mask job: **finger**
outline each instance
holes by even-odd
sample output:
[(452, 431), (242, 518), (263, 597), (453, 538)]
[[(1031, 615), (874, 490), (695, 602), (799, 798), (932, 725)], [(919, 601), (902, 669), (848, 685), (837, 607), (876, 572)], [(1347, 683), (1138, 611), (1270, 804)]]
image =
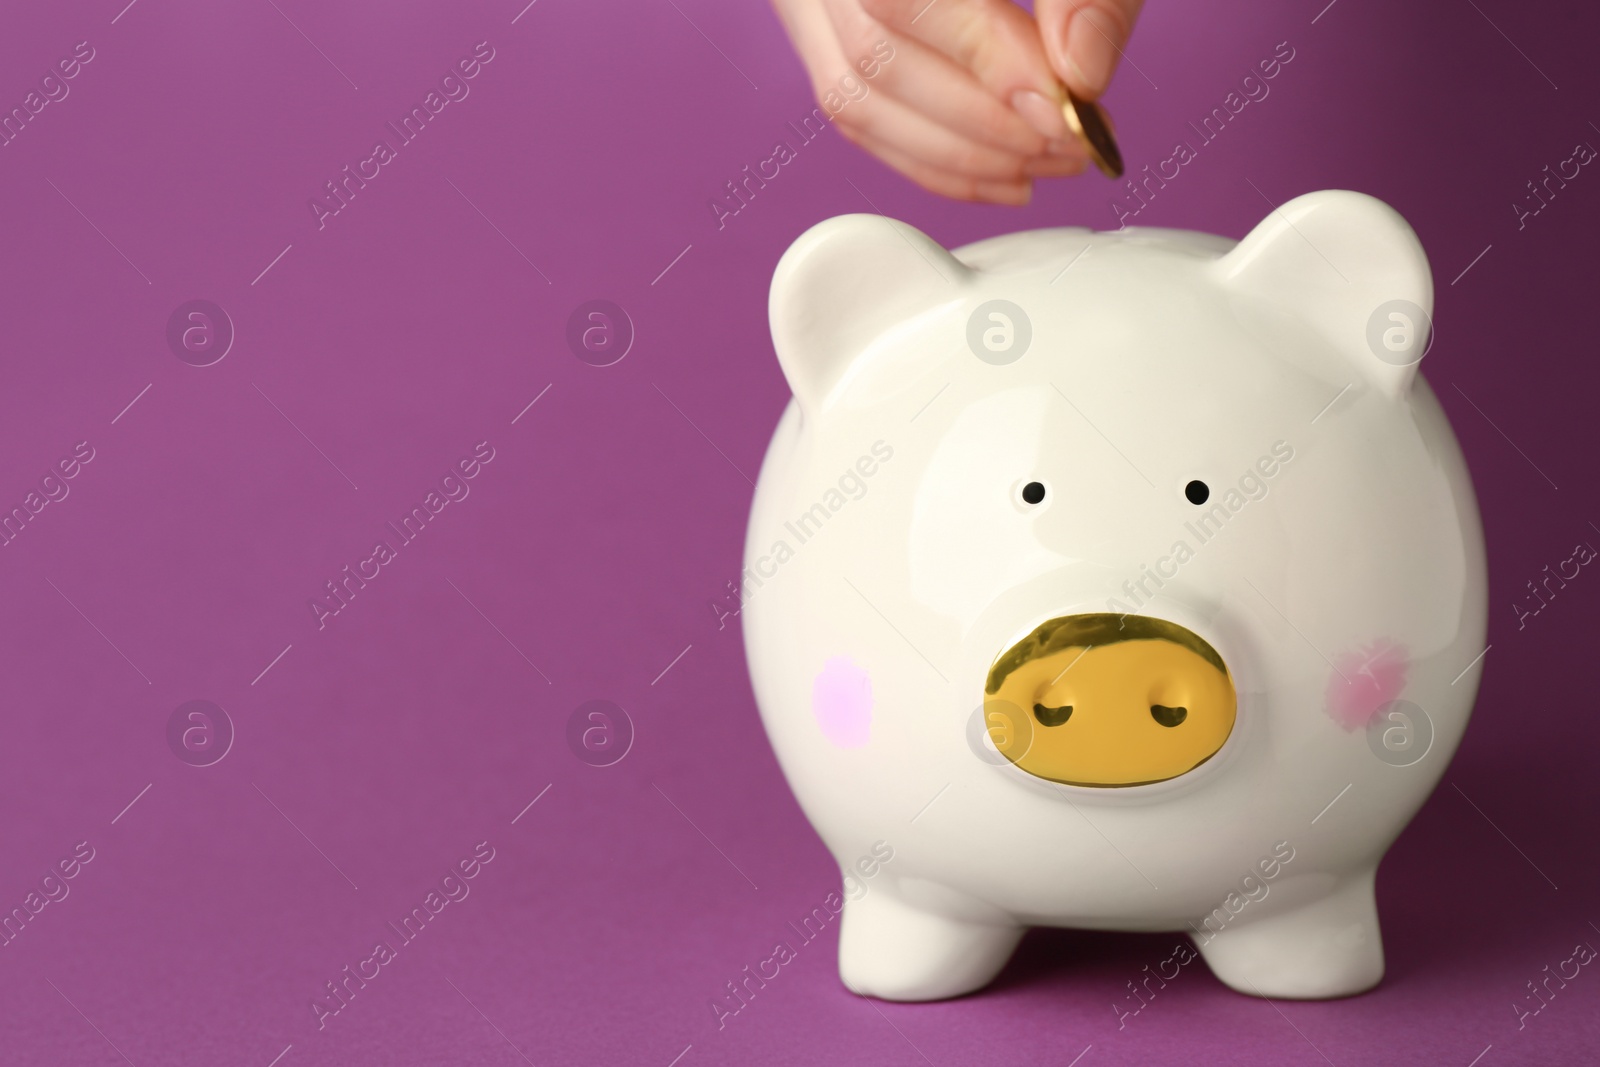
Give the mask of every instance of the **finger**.
[(1047, 139), (1070, 139), (1070, 131), (1061, 112), (1062, 93), (1033, 18), (1010, 0), (862, 0), (863, 9), (897, 34), (916, 39), (970, 72), (994, 97), (1009, 104), (1034, 130)]
[(1082, 156), (1082, 148), (1075, 139), (1054, 140), (1044, 137), (1011, 108), (1002, 103), (970, 73), (943, 54), (914, 39), (896, 36), (893, 43), (894, 58), (880, 67), (876, 80), (869, 84), (965, 138), (1023, 156), (1055, 155)]
[(959, 173), (986, 180), (1011, 181), (1021, 178), (1027, 157), (976, 142), (951, 130), (886, 94), (875, 94), (839, 113), (835, 120), (836, 125), (870, 137), (937, 169)]
[(898, 36), (894, 42), (896, 60), (883, 67), (878, 80), (883, 91), (966, 138), (1024, 156), (1040, 155), (1045, 151), (1046, 139), (983, 87), (972, 74), (942, 54), (915, 40)]
[(1031, 198), (1031, 181), (1025, 178), (1006, 181), (989, 180), (943, 170), (906, 154), (893, 146), (858, 132), (847, 132), (847, 137), (890, 167), (924, 188), (936, 194), (956, 199), (1020, 206), (1026, 205)]
[(773, 0), (772, 5), (793, 45), (808, 71), (814, 71), (820, 62), (837, 52), (837, 38), (827, 12), (822, 5), (811, 0)]
[[(935, 168), (964, 173), (991, 180), (1010, 181), (1023, 177), (1023, 163), (1030, 153), (1001, 148), (947, 128), (885, 91), (856, 98), (837, 114), (836, 124), (844, 129), (856, 128)], [(852, 4), (830, 13), (820, 4), (780, 0), (777, 6), (809, 70), (815, 97), (822, 102), (839, 87), (843, 79), (855, 77), (855, 68), (846, 53), (851, 49), (870, 55), (888, 32)], [(939, 102), (942, 115), (963, 105), (949, 103), (950, 88), (936, 88), (926, 74), (919, 76), (918, 94)], [(877, 65), (879, 79), (916, 56), (898, 55)], [(1056, 153), (1070, 158), (1082, 150), (1070, 136), (1055, 146)], [(971, 75), (952, 67), (956, 82), (976, 86)], [(1026, 146), (1036, 152), (1044, 146), (1036, 137)], [(896, 38), (902, 48), (913, 44), (903, 38)], [(1006, 109), (994, 103), (995, 110), (1007, 115)], [(974, 87), (975, 96), (982, 97), (983, 91)]]
[(1105, 91), (1123, 54), (1142, 5), (1142, 0), (1037, 0), (1036, 7), (1040, 34), (1052, 68), (1074, 93), (1086, 99), (1095, 99)]
[(1028, 160), (1024, 166), (1024, 172), (1029, 176), (1035, 178), (1071, 177), (1081, 174), (1086, 170), (1088, 163), (1083, 157), (1042, 156)]

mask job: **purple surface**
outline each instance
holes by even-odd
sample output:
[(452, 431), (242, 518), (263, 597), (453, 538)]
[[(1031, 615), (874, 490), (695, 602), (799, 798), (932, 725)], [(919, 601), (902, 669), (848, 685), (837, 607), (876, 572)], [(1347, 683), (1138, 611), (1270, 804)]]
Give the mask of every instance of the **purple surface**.
[[(1571, 2), (1527, 10), (1498, 0), (1408, 10), (1361, 3), (1151, 5), (1108, 100), (1132, 167), (1154, 162), (1281, 40), (1296, 58), (1136, 219), (1240, 236), (1274, 204), (1318, 187), (1356, 188), (1390, 201), (1416, 226), (1436, 268), (1438, 338), (1426, 365), (1476, 474), (1492, 561), (1491, 643), (1477, 717), (1445, 782), (1381, 867), (1378, 889), (1390, 970), (1376, 992), (1332, 1004), (1269, 1003), (1225, 991), (1197, 960), (1119, 1031), (1115, 1005), (1177, 938), (1035, 932), (995, 988), (953, 1003), (907, 1006), (853, 999), (837, 982), (830, 928), (719, 1031), (709, 1004), (839, 883), (784, 785), (755, 715), (736, 628), (718, 629), (710, 602), (737, 573), (753, 474), (787, 393), (765, 332), (766, 282), (781, 250), (812, 222), (875, 205), (953, 244), (1034, 225), (1115, 223), (1102, 178), (1044, 184), (1026, 211), (938, 202), (825, 132), (719, 231), (707, 201), (811, 109), (806, 79), (767, 7), (705, 0), (439, 4), (77, 0), (11, 13), (0, 41), (0, 104), (11, 109), (81, 40), (95, 55), (0, 153), (4, 224), (0, 506), (15, 507), (83, 440), (94, 454), (0, 553), (4, 744), (0, 744), (0, 909), (22, 907), (50, 868), (86, 840), (94, 855), (0, 952), (0, 1063), (11, 1064), (562, 1064), (1069, 1063), (1177, 1063), (1577, 1063), (1600, 1042), (1600, 976), (1587, 966), (1536, 1016), (1526, 984), (1600, 936), (1594, 663), (1600, 578), (1588, 569), (1518, 628), (1527, 583), (1586, 541), (1598, 545), (1593, 312), (1600, 179), (1586, 169), (1522, 227), (1511, 205), (1582, 140), (1599, 145), (1593, 11)], [(468, 87), (321, 228), (307, 203), (483, 40), (495, 51)], [(324, 626), (307, 606), (483, 440), (495, 457)], [(321, 1029), (311, 1004), (485, 840), (495, 857)], [(638, 335), (621, 363), (587, 366), (566, 347), (568, 314), (592, 298), (625, 307)], [(221, 362), (196, 368), (168, 348), (168, 316), (196, 298), (225, 308), (238, 334)], [(224, 707), (236, 735), (223, 760), (201, 768), (174, 757), (167, 722), (190, 699)], [(614, 700), (632, 722), (591, 720), (602, 756), (574, 757), (567, 720), (586, 700)]]

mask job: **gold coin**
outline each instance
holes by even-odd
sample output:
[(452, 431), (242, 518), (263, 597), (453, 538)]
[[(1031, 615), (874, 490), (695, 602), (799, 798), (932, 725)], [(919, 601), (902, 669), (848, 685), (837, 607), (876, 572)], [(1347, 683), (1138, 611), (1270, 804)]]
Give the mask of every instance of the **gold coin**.
[(1113, 133), (1108, 114), (1098, 102), (1083, 100), (1075, 96), (1070, 89), (1065, 89), (1064, 116), (1073, 133), (1085, 143), (1095, 164), (1109, 178), (1119, 178), (1124, 172), (1123, 161)]

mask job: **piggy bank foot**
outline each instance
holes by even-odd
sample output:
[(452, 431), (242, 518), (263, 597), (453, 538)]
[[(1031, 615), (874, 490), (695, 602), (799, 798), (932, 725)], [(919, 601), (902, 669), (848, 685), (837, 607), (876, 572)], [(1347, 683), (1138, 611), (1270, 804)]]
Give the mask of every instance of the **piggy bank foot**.
[[(874, 887), (866, 897), (845, 903), (840, 930), (839, 966), (842, 982), (856, 994), (898, 1001), (927, 1001), (959, 996), (984, 987), (996, 976), (1010, 958), (1025, 928), (1006, 922), (978, 922), (918, 909), (893, 896), (887, 887)], [(975, 906), (969, 910), (982, 913), (988, 910)]]
[(1332, 892), (1294, 908), (1252, 919), (1247, 909), (1217, 933), (1202, 926), (1194, 939), (1213, 974), (1238, 992), (1270, 998), (1321, 999), (1359, 994), (1375, 986), (1383, 976), (1384, 963), (1373, 889), (1375, 870), (1344, 880)]

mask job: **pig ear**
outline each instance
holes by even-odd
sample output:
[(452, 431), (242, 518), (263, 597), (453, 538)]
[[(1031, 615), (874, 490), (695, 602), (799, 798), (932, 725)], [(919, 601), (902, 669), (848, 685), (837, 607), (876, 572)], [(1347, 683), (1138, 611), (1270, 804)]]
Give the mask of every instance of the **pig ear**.
[(793, 243), (778, 263), (770, 288), (769, 315), (774, 344), (781, 368), (804, 413), (815, 416), (877, 338), (941, 301), (955, 296), (970, 271), (931, 238), (907, 224), (878, 215), (854, 214), (829, 219), (811, 228)]
[(1360, 193), (1331, 190), (1306, 194), (1280, 206), (1215, 264), (1225, 285), (1286, 309), (1316, 329), (1368, 381), (1391, 399), (1407, 396), (1429, 341), (1433, 300), (1432, 279), (1426, 256), (1413, 230), (1397, 212), (1379, 200)]

